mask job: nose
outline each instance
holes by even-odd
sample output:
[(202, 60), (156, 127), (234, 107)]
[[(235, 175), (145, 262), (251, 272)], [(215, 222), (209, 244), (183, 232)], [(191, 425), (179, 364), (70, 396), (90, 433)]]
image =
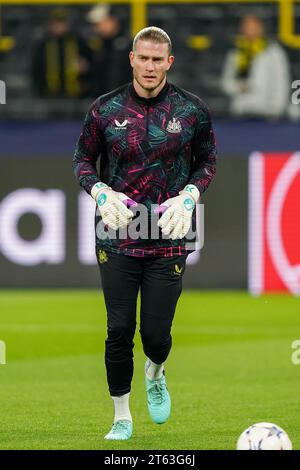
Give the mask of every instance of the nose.
[(154, 70), (154, 64), (152, 60), (149, 60), (147, 63), (146, 70), (149, 71), (149, 72)]

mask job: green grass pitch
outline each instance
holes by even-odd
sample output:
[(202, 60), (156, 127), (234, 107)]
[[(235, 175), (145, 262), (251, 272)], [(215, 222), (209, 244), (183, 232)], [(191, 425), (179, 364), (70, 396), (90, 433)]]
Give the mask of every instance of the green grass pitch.
[(5, 341), (7, 350), (7, 365), (0, 365), (0, 449), (182, 449), (234, 449), (239, 435), (244, 429), (255, 422), (268, 421), (276, 423), (287, 431), (295, 449), (300, 449), (300, 421), (299, 388), (300, 365), (292, 365), (292, 342), (300, 337), (299, 299), (285, 296), (266, 296), (254, 299), (244, 292), (184, 291), (179, 302), (173, 326), (173, 348), (166, 365), (166, 375), (172, 399), (172, 413), (168, 422), (160, 426), (153, 424), (148, 416), (144, 388), (143, 366), (145, 361), (137, 328), (135, 351), (135, 370), (131, 396), (131, 410), (134, 422), (133, 438), (125, 442), (109, 442), (102, 439), (112, 425), (113, 409), (107, 388), (103, 356), (106, 323), (103, 296), (99, 291), (0, 291), (0, 340)]

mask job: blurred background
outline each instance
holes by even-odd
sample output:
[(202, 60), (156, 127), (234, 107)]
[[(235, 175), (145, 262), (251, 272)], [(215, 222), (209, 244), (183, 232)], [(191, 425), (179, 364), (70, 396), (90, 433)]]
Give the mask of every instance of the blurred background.
[(93, 99), (132, 79), (128, 56), (134, 34), (144, 26), (155, 25), (165, 29), (172, 38), (176, 61), (169, 75), (169, 81), (197, 94), (208, 104), (213, 116), (219, 153), (218, 175), (203, 198), (205, 206), (205, 238), (203, 250), (189, 259), (190, 267), (186, 274), (185, 283), (188, 288), (204, 288), (249, 289), (252, 293), (286, 291), (300, 293), (300, 183), (299, 167), (300, 83), (300, 2), (296, 0), (185, 1), (131, 0), (101, 2), (91, 1), (74, 2), (1, 0), (0, 9), (0, 78), (1, 82), (0, 127), (0, 287), (97, 287), (99, 283), (93, 245), (93, 202), (79, 188), (72, 175), (71, 160), (85, 113)]

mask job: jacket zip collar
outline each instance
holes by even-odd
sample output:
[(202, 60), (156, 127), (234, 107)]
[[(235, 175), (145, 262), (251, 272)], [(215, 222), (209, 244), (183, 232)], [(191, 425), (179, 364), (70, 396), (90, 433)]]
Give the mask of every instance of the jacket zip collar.
[(146, 98), (139, 96), (135, 90), (133, 83), (129, 83), (129, 90), (130, 94), (136, 102), (137, 102), (145, 106), (151, 106), (157, 104), (162, 101), (163, 101), (167, 94), (169, 90), (169, 84), (167, 81), (163, 88), (157, 96), (150, 98)]

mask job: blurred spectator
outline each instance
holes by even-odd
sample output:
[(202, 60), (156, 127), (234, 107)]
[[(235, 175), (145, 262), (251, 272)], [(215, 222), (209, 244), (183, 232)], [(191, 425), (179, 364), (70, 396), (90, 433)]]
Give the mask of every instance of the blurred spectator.
[(45, 36), (36, 47), (33, 57), (32, 70), (34, 90), (40, 97), (60, 97), (67, 98), (82, 97), (88, 94), (88, 77), (92, 57), (92, 53), (84, 39), (79, 36), (72, 31), (68, 11), (62, 8), (58, 8), (53, 10), (50, 15), (48, 26), (48, 31)]
[(129, 53), (131, 49), (131, 39), (123, 30), (120, 19), (112, 13), (108, 5), (97, 5), (90, 10), (87, 16), (88, 21), (93, 24), (93, 28), (95, 35), (92, 39), (91, 43), (94, 50), (94, 54), (91, 77), (91, 83), (92, 95), (96, 97), (131, 81), (132, 77), (132, 71), (129, 60)]
[(224, 92), (228, 94), (231, 99), (230, 109), (233, 115), (240, 117), (254, 117), (270, 119), (280, 118), (286, 113), (290, 91), (290, 69), (287, 55), (280, 45), (266, 37), (263, 23), (259, 18), (253, 15), (246, 15), (241, 21), (241, 36), (237, 39), (236, 48), (228, 53), (224, 64), (221, 82), (221, 86)]

